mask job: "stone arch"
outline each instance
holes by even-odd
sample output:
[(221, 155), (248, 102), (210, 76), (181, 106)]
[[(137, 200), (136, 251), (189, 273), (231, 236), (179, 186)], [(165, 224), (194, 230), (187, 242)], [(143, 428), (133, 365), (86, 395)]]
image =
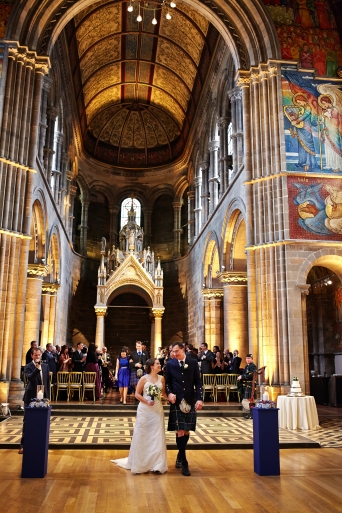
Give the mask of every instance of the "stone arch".
[(175, 193), (174, 189), (171, 185), (165, 184), (163, 184), (154, 189), (150, 195), (149, 196), (150, 206), (151, 204), (152, 208), (155, 202), (159, 197), (163, 195), (170, 195), (173, 201), (175, 198)]
[(202, 283), (207, 288), (215, 288), (218, 284), (217, 277), (221, 270), (219, 248), (219, 243), (218, 238), (216, 232), (212, 231), (208, 235), (205, 242), (202, 263), (202, 274), (203, 278)]
[(150, 291), (141, 286), (135, 285), (120, 285), (112, 288), (109, 295), (106, 298), (106, 306), (110, 305), (111, 302), (118, 296), (125, 293), (133, 293), (143, 298), (152, 309), (153, 303), (153, 298), (151, 295)]
[(76, 181), (79, 187), (80, 188), (82, 201), (89, 201), (89, 187), (86, 180), (83, 176), (82, 174), (78, 173), (76, 179)]
[(89, 193), (90, 195), (92, 190), (99, 192), (104, 196), (107, 198), (109, 207), (111, 207), (115, 206), (116, 202), (115, 194), (113, 190), (113, 189), (103, 182), (99, 181), (94, 181), (89, 184)]
[(132, 196), (138, 200), (141, 204), (142, 208), (146, 208), (148, 203), (145, 192), (143, 188), (140, 188), (135, 185), (134, 186), (130, 186), (124, 187), (122, 188), (117, 196), (117, 205), (120, 209), (122, 201), (128, 197)]
[(51, 283), (59, 283), (61, 278), (60, 273), (61, 269), (60, 260), (60, 235), (58, 227), (54, 226), (50, 232), (49, 243), (49, 248), (47, 254), (48, 276), (48, 281)]
[(182, 201), (184, 192), (188, 187), (189, 185), (189, 183), (186, 177), (184, 176), (180, 178), (175, 187), (175, 201)]
[(241, 198), (235, 198), (228, 207), (223, 221), (221, 235), (221, 239), (222, 243), (221, 248), (222, 251), (221, 256), (221, 260), (226, 269), (230, 269), (229, 261), (229, 257), (232, 247), (232, 243), (234, 239), (234, 231), (238, 227), (237, 223), (240, 216), (240, 220), (239, 224), (241, 223), (241, 219), (246, 220), (246, 210), (244, 202)]
[[(182, 0), (187, 4), (193, 7), (210, 21), (221, 34), (232, 55), (236, 69), (247, 69), (271, 58), (281, 58), (280, 47), (274, 25), (264, 6), (261, 1), (251, 2), (242, 6), (237, 0), (232, 0), (228, 3), (218, 4), (212, 0), (208, 0), (205, 4), (197, 0)], [(50, 55), (53, 47), (59, 35), (68, 22), (77, 14), (93, 2), (89, 0), (82, 0), (76, 3), (65, 0), (57, 0), (48, 4), (42, 3), (38, 0), (29, 0), (25, 3), (16, 4), (10, 17), (6, 32), (6, 37), (11, 40), (19, 40), (21, 45), (26, 46), (42, 55)]]
[(313, 266), (323, 266), (328, 268), (332, 270), (338, 277), (342, 282), (342, 254), (340, 250), (333, 248), (328, 248), (324, 249), (321, 249), (313, 253), (307, 257), (300, 267), (298, 271), (296, 284), (299, 289), (303, 284), (305, 287), (308, 274), (310, 270)]
[(31, 225), (30, 232), (31, 237), (29, 249), (29, 263), (41, 263), (46, 257), (46, 221), (41, 201), (38, 198), (34, 200), (32, 207)]

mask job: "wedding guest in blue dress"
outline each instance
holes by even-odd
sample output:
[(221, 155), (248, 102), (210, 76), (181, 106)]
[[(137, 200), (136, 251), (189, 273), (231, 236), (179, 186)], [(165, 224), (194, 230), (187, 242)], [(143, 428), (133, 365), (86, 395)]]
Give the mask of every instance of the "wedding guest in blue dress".
[(130, 381), (129, 358), (125, 349), (122, 349), (120, 356), (117, 360), (116, 366), (115, 379), (117, 379), (120, 393), (120, 403), (126, 404), (128, 388)]

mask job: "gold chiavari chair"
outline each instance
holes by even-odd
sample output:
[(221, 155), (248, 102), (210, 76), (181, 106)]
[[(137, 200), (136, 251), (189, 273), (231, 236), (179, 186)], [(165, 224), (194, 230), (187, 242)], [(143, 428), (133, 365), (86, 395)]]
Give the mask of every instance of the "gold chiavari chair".
[(229, 399), (231, 393), (236, 393), (238, 397), (239, 402), (241, 402), (241, 395), (239, 391), (238, 390), (237, 383), (237, 379), (239, 375), (240, 374), (228, 374), (229, 390)]
[(202, 382), (203, 398), (205, 397), (205, 393), (209, 391), (211, 392), (211, 396), (215, 399), (215, 385), (216, 381), (215, 376), (214, 374), (202, 374)]
[(228, 375), (229, 374), (226, 373), (222, 374), (216, 374), (215, 391), (215, 400), (217, 403), (218, 393), (220, 392), (224, 392), (226, 397), (226, 401), (229, 401), (229, 386)]
[(79, 399), (80, 402), (82, 399), (82, 372), (70, 372), (69, 375), (68, 399), (69, 401), (70, 395), (72, 396), (75, 391), (78, 391)]
[(93, 401), (95, 404), (96, 396), (95, 392), (96, 388), (96, 373), (94, 372), (83, 372), (83, 394), (82, 401), (84, 401), (85, 392), (89, 390), (93, 391)]
[(57, 402), (58, 398), (59, 391), (64, 390), (67, 392), (67, 397), (68, 395), (69, 381), (69, 372), (57, 372), (57, 385), (56, 396), (56, 400)]
[(53, 400), (54, 398), (54, 389), (53, 376), (53, 372), (49, 372), (50, 384), (50, 399)]

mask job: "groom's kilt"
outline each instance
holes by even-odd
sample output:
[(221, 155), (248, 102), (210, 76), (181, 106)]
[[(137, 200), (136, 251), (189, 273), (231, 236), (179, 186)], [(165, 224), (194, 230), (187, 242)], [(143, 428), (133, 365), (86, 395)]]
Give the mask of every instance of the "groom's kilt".
[(134, 372), (131, 372), (130, 379), (130, 386), (136, 386), (138, 383), (140, 379), (140, 378), (137, 377), (136, 371), (132, 371)]
[(180, 409), (178, 404), (171, 404), (170, 409), (168, 425), (168, 431), (177, 431), (181, 430), (188, 431), (196, 431), (196, 413), (195, 406), (192, 406), (190, 411), (187, 413), (183, 413)]

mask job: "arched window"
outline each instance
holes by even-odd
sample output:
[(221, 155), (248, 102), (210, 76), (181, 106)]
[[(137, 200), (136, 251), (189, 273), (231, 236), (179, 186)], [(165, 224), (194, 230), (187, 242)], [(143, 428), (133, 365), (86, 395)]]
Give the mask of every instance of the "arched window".
[(133, 207), (135, 211), (136, 216), (135, 220), (138, 225), (140, 226), (141, 218), (141, 205), (140, 203), (137, 199), (127, 198), (122, 202), (121, 207), (121, 216), (120, 229), (127, 224), (128, 220), (128, 212), (130, 211), (132, 204), (132, 200), (133, 202)]

